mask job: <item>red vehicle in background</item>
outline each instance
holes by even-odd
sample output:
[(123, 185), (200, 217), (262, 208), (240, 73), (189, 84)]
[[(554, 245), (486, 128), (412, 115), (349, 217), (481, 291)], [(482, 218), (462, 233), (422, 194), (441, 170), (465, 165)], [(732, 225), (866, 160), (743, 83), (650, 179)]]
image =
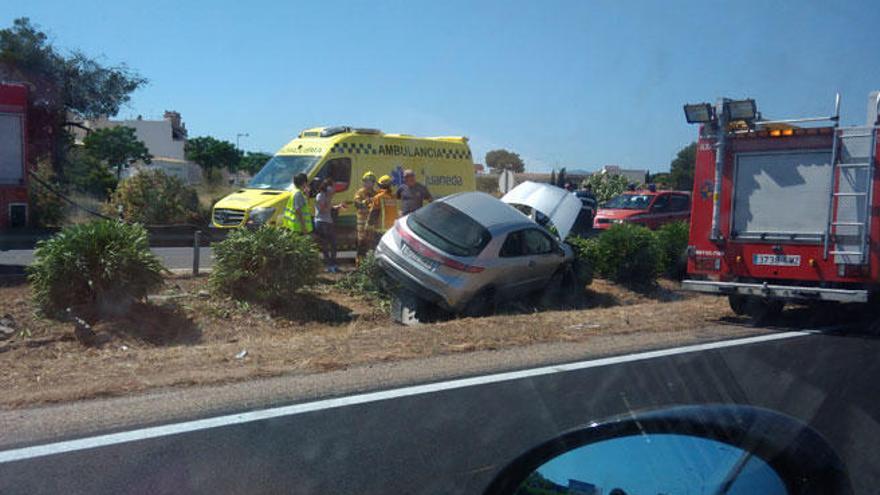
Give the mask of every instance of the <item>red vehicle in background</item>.
[(21, 84), (0, 83), (0, 229), (15, 227), (25, 227), (28, 223), (28, 179), (26, 171), (27, 157), (27, 125), (26, 116), (28, 108), (28, 88)]
[(776, 315), (786, 302), (866, 302), (880, 287), (880, 188), (876, 180), (879, 91), (869, 95), (867, 125), (851, 127), (839, 127), (839, 95), (833, 116), (771, 121), (762, 120), (753, 100), (719, 99), (715, 106), (706, 103), (684, 106), (688, 123), (701, 123), (698, 145), (688, 255), (686, 289), (728, 296), (733, 311), (751, 316), (758, 324)]
[(613, 224), (628, 223), (633, 223), (645, 226), (651, 229), (655, 229), (665, 224), (677, 221), (687, 221), (690, 215), (690, 194), (686, 192), (672, 191), (629, 191), (614, 197), (598, 208), (594, 221), (594, 229), (603, 230), (610, 228)]

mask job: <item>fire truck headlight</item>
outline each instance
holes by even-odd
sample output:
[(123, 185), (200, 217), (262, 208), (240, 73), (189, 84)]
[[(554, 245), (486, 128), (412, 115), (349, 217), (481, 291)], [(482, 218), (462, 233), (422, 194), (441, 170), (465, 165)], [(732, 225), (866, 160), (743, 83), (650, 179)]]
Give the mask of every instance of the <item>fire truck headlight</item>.
[(253, 208), (249, 213), (248, 225), (261, 225), (265, 223), (272, 217), (275, 212), (275, 208), (271, 207), (263, 207), (259, 208)]
[(700, 103), (698, 104), (688, 104), (684, 105), (684, 110), (687, 122), (692, 124), (695, 123), (707, 123), (713, 121), (715, 118), (714, 111), (712, 105), (708, 103)]
[(750, 121), (755, 119), (757, 115), (757, 111), (756, 104), (754, 99), (746, 99), (744, 100), (733, 100), (725, 102), (726, 109), (728, 113), (730, 120), (741, 120)]

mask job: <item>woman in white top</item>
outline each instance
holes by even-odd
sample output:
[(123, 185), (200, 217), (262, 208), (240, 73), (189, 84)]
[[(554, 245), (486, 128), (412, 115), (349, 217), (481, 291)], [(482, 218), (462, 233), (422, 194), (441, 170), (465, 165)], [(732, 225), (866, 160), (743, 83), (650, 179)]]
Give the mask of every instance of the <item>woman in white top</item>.
[(335, 184), (332, 178), (326, 178), (322, 182), (319, 188), (315, 203), (315, 231), (317, 236), (320, 241), (324, 263), (328, 272), (334, 273), (338, 271), (336, 263), (337, 249), (337, 242), (333, 219), (333, 211), (346, 208), (344, 204), (332, 205), (332, 198), (335, 192)]

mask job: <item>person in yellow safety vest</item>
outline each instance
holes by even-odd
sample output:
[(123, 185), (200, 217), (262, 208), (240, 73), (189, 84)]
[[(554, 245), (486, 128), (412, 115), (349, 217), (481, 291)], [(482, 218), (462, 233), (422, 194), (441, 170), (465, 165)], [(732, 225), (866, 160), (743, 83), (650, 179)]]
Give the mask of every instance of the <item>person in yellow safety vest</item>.
[(376, 192), (374, 188), (376, 181), (376, 177), (371, 171), (367, 171), (362, 177), (363, 186), (354, 194), (353, 203), (356, 208), (357, 230), (357, 251), (356, 264), (360, 264), (361, 261), (373, 244), (372, 236), (372, 232), (367, 226), (371, 201)]
[(378, 181), (379, 190), (375, 196), (373, 196), (369, 213), (368, 226), (373, 232), (382, 233), (392, 227), (398, 215), (397, 202), (392, 192), (392, 181), (391, 177), (387, 175), (383, 175)]
[(312, 216), (308, 206), (307, 196), (309, 192), (308, 179), (305, 173), (300, 173), (293, 177), (294, 188), (285, 208), (283, 218), (283, 225), (287, 228), (297, 233), (308, 234), (313, 231), (313, 227)]

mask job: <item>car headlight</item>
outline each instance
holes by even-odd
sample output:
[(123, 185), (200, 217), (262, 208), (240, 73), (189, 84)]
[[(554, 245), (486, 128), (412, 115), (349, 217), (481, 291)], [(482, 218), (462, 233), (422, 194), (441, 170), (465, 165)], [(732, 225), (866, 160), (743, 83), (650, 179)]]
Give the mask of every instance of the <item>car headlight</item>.
[(617, 224), (621, 224), (625, 222), (625, 220), (623, 219), (612, 219), (612, 223)]
[(250, 210), (249, 215), (248, 224), (259, 225), (266, 223), (274, 214), (276, 210), (274, 207), (261, 207)]

